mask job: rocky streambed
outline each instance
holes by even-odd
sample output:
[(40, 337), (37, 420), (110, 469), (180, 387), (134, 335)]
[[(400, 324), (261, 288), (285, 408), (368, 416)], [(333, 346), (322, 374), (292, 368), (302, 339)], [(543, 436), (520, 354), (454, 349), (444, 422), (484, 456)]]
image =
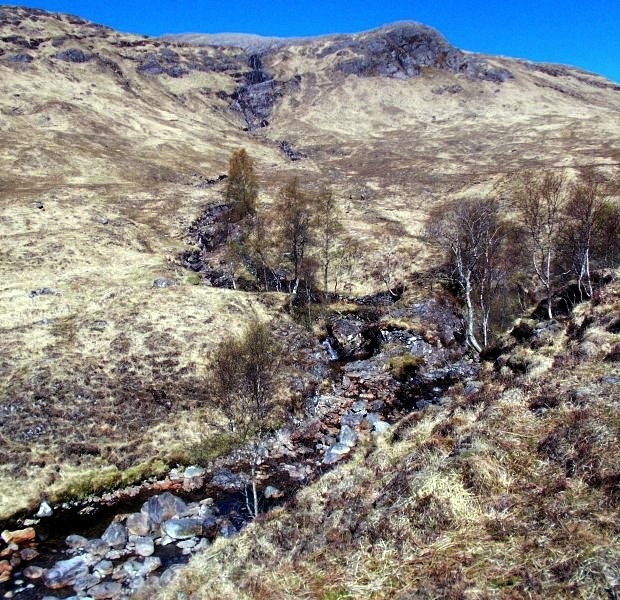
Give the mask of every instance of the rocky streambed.
[[(126, 599), (145, 586), (164, 586), (193, 554), (206, 549), (217, 536), (232, 537), (250, 521), (245, 498), (249, 469), (249, 453), (242, 449), (205, 465), (173, 469), (164, 480), (151, 481), (82, 502), (53, 507), (42, 505), (38, 514), (4, 531), (0, 545), (0, 597), (29, 599), (78, 597)], [(412, 410), (423, 409), (427, 404), (447, 401), (445, 390), (455, 382), (476, 378), (477, 364), (466, 356), (461, 338), (462, 322), (451, 306), (431, 300), (403, 307), (391, 307), (389, 320), (380, 310), (332, 317), (323, 341), (323, 355), (316, 360), (331, 361), (331, 374), (318, 391), (306, 398), (305, 418), (287, 423), (269, 437), (261, 447), (259, 486), (263, 511), (285, 501), (332, 466), (347, 457), (361, 440), (385, 434), (394, 422)], [(416, 318), (418, 333), (403, 324), (403, 320)]]

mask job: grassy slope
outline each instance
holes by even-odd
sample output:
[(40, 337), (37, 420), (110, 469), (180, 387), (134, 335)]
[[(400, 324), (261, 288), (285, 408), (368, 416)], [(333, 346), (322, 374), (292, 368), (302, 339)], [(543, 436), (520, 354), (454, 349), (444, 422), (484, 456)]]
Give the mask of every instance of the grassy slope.
[(407, 416), (388, 437), (366, 441), (348, 463), (337, 468), (300, 493), (289, 506), (266, 515), (233, 540), (218, 540), (208, 551), (194, 559), (173, 586), (160, 592), (161, 599), (186, 598), (555, 598), (615, 598), (620, 589), (619, 468), (616, 451), (620, 442), (620, 384), (605, 383), (603, 376), (620, 376), (618, 363), (604, 361), (620, 340), (620, 335), (607, 330), (620, 311), (620, 283), (614, 283), (597, 306), (581, 305), (562, 331), (546, 337), (542, 348), (514, 347), (511, 355), (523, 357), (529, 372), (523, 376), (494, 377), (488, 367), (480, 391), (466, 396), (460, 388), (451, 390), (449, 403)]
[[(405, 270), (424, 268), (426, 255), (415, 238), (427, 207), (449, 195), (489, 189), (501, 170), (541, 164), (573, 165), (593, 161), (618, 161), (620, 93), (600, 86), (604, 81), (572, 71), (562, 77), (527, 70), (517, 62), (504, 61), (517, 78), (501, 87), (430, 72), (414, 80), (344, 78), (331, 70), (331, 59), (317, 60), (320, 44), (289, 48), (270, 58), (267, 66), (283, 81), (302, 74), (300, 90), (279, 100), (269, 128), (248, 135), (220, 92), (232, 93), (237, 84), (233, 72), (194, 72), (182, 78), (138, 75), (136, 67), (160, 42), (105, 30), (61, 16), (37, 15), (17, 9), (2, 9), (13, 15), (0, 29), (2, 39), (16, 35), (40, 42), (36, 49), (26, 49), (9, 41), (1, 41), (0, 80), (0, 389), (0, 519), (36, 502), (42, 493), (61, 489), (94, 469), (123, 469), (155, 457), (175, 461), (201, 434), (199, 407), (203, 404), (209, 349), (231, 329), (240, 329), (254, 308), (264, 316), (276, 313), (282, 301), (194, 286), (169, 258), (186, 247), (183, 231), (205, 204), (221, 200), (220, 188), (199, 189), (194, 172), (208, 179), (225, 172), (230, 151), (244, 145), (257, 160), (264, 201), (272, 197), (283, 179), (298, 171), (309, 180), (331, 183), (346, 207), (347, 232), (363, 246), (354, 284), (361, 293), (377, 286), (367, 274), (390, 248), (388, 237), (412, 255)], [(185, 59), (220, 52), (244, 69), (245, 58), (238, 51), (180, 47), (173, 48)], [(53, 57), (59, 50), (77, 48), (111, 62), (68, 63)], [(309, 157), (290, 164), (275, 145), (286, 138)], [(151, 288), (155, 277), (175, 277), (181, 285), (159, 290)], [(433, 89), (459, 81), (462, 93), (434, 95)], [(36, 59), (28, 65), (7, 62), (6, 56), (25, 52)], [(47, 287), (61, 295), (30, 297), (30, 291)]]

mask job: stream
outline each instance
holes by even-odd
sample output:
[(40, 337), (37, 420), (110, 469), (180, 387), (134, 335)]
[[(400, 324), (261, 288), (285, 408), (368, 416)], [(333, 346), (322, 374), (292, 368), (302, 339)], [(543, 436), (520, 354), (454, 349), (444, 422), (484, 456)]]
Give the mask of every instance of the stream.
[[(19, 542), (17, 546), (0, 547), (0, 561), (12, 567), (10, 579), (0, 585), (0, 598), (36, 599), (78, 597), (127, 598), (146, 585), (162, 586), (194, 553), (205, 549), (218, 536), (232, 537), (250, 521), (245, 496), (249, 466), (247, 453), (240, 449), (205, 466), (173, 469), (165, 479), (147, 482), (94, 499), (55, 507), (52, 516), (14, 524), (13, 530), (33, 525), (37, 537)], [(257, 479), (264, 512), (284, 502), (350, 454), (361, 437), (379, 435), (389, 430), (391, 425), (409, 411), (442, 401), (446, 390), (457, 381), (475, 377), (478, 365), (466, 358), (460, 343), (435, 342), (435, 346), (406, 331), (383, 329), (375, 323), (362, 323), (349, 316), (335, 321), (320, 344), (329, 368), (329, 393), (316, 394), (307, 400), (305, 420), (285, 424), (265, 441)], [(406, 382), (396, 381), (386, 367), (391, 356), (401, 356), (403, 352), (424, 358), (425, 367)], [(423, 315), (428, 303), (414, 309)]]

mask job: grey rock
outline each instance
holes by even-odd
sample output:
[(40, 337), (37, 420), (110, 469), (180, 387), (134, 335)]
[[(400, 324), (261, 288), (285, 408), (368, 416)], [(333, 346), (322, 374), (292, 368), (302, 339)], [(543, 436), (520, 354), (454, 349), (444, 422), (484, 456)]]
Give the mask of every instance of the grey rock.
[(226, 469), (220, 469), (213, 477), (210, 484), (225, 491), (238, 491), (244, 489), (245, 485), (243, 479), (239, 476)]
[(86, 547), (88, 541), (85, 537), (78, 535), (70, 535), (66, 538), (65, 542), (68, 547), (75, 549), (81, 549)]
[(373, 433), (375, 433), (379, 435), (384, 433), (388, 431), (391, 427), (390, 424), (384, 421), (376, 421), (373, 426)]
[(172, 581), (177, 574), (183, 569), (183, 565), (173, 565), (165, 570), (162, 574), (160, 578), (160, 583), (161, 587), (167, 587)]
[(273, 486), (267, 486), (264, 490), (263, 494), (266, 499), (275, 499), (280, 498), (284, 496), (284, 493), (279, 489)]
[(94, 571), (103, 577), (110, 575), (113, 571), (113, 563), (109, 560), (102, 560), (94, 566)]
[(164, 288), (169, 287), (176, 286), (178, 282), (174, 279), (166, 278), (160, 277), (162, 278), (156, 278), (153, 282), (153, 287), (156, 288)]
[(224, 519), (220, 522), (219, 529), (219, 535), (225, 538), (229, 538), (233, 536), (238, 532), (236, 528), (229, 519)]
[(212, 515), (202, 519), (202, 534), (212, 539), (217, 535), (219, 523)]
[(27, 567), (23, 570), (23, 575), (27, 578), (33, 580), (40, 579), (44, 573), (44, 569), (38, 566), (31, 565)]
[(163, 494), (151, 497), (141, 508), (141, 512), (147, 516), (151, 524), (158, 525), (165, 521), (185, 512), (187, 510), (187, 506), (184, 501), (169, 492), (164, 492)]
[(120, 523), (111, 523), (102, 535), (102, 540), (107, 543), (110, 547), (114, 547), (118, 548), (123, 547), (127, 544), (128, 538), (128, 532), (126, 527)]
[(110, 548), (107, 542), (101, 539), (96, 538), (96, 539), (89, 540), (84, 548), (88, 553), (94, 556), (105, 556), (109, 552)]
[(185, 478), (189, 478), (202, 477), (205, 475), (205, 469), (195, 465), (191, 465), (193, 466), (189, 466), (184, 470), (183, 475)]
[(41, 210), (44, 209), (44, 204), (41, 202), (36, 202), (32, 203), (32, 205), (33, 207)]
[(81, 49), (77, 48), (71, 48), (58, 52), (55, 56), (55, 58), (68, 62), (77, 63), (84, 63), (89, 61), (94, 58), (94, 54), (84, 53)]
[(346, 413), (341, 416), (340, 422), (342, 427), (347, 426), (354, 430), (359, 428), (362, 422), (364, 417), (361, 413)]
[(355, 402), (354, 402), (351, 407), (351, 412), (354, 413), (360, 413), (365, 414), (367, 410), (367, 402), (363, 400), (359, 400)]
[(323, 464), (333, 464), (343, 459), (346, 455), (350, 453), (351, 447), (345, 444), (337, 443), (328, 449), (323, 458)]
[(155, 556), (145, 557), (143, 564), (143, 573), (147, 575), (157, 570), (162, 567), (162, 562), (160, 558)]
[(36, 512), (35, 518), (46, 518), (52, 516), (53, 512), (53, 510), (49, 504), (45, 501), (43, 501), (40, 505), (37, 514)]
[(620, 377), (612, 376), (605, 376), (601, 379), (602, 383), (615, 385), (616, 384), (620, 384)]
[(74, 581), (73, 586), (74, 591), (81, 592), (96, 585), (100, 583), (101, 579), (100, 575), (96, 573), (92, 574), (88, 573), (79, 577)]
[(96, 218), (96, 222), (103, 225), (107, 225), (109, 222), (108, 218), (104, 216), (97, 216)]
[(9, 62), (27, 64), (31, 63), (35, 59), (31, 56), (26, 54), (16, 54), (8, 56), (5, 60)]
[(145, 557), (150, 556), (154, 553), (154, 543), (152, 538), (145, 536), (136, 536), (133, 540), (134, 546), (134, 550), (137, 555)]
[(29, 293), (30, 297), (35, 297), (43, 295), (60, 296), (61, 294), (60, 292), (44, 287), (45, 288), (41, 288), (34, 290), (33, 290)]
[(365, 417), (365, 419), (371, 426), (372, 427), (376, 422), (381, 420), (381, 416), (377, 413), (373, 412), (369, 412)]
[(127, 517), (126, 521), (126, 525), (129, 535), (143, 536), (148, 534), (150, 529), (150, 525), (148, 515), (143, 513), (132, 513)]
[(120, 583), (110, 581), (101, 583), (89, 589), (87, 594), (94, 600), (109, 600), (119, 598), (122, 592), (122, 587)]
[(195, 518), (183, 518), (181, 519), (171, 519), (163, 523), (162, 529), (165, 534), (174, 539), (185, 539), (202, 535), (203, 531), (203, 519)]
[(58, 589), (73, 585), (76, 580), (80, 577), (88, 574), (89, 571), (88, 566), (83, 557), (78, 556), (70, 559), (59, 561), (43, 575), (43, 580), (46, 586), (52, 589)]
[(190, 538), (185, 540), (177, 542), (176, 546), (181, 549), (190, 549), (194, 548), (197, 544), (198, 542), (197, 538)]
[(347, 425), (342, 425), (338, 438), (339, 443), (343, 444), (350, 447), (354, 447), (357, 442), (358, 437), (356, 433), (351, 427)]

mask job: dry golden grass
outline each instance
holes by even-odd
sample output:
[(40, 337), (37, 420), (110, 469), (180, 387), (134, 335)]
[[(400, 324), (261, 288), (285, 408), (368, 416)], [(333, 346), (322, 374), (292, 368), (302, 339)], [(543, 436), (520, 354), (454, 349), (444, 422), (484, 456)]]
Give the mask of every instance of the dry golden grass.
[[(618, 595), (620, 568), (620, 501), (617, 450), (620, 439), (619, 385), (603, 378), (620, 372), (597, 357), (580, 357), (577, 363), (570, 358), (569, 327), (553, 335), (555, 368), (541, 378), (525, 373), (509, 384), (487, 372), (480, 391), (463, 397), (455, 387), (450, 404), (409, 415), (386, 437), (365, 441), (349, 462), (324, 475), (317, 483), (303, 490), (285, 507), (263, 516), (232, 540), (219, 540), (204, 554), (197, 556), (169, 588), (159, 592), (158, 598), (262, 598), (604, 598)], [(597, 306), (581, 305), (573, 319), (577, 327), (585, 316), (594, 317), (581, 336), (603, 336), (602, 329), (613, 318), (620, 291), (618, 281), (606, 291), (607, 300)], [(604, 336), (617, 343), (619, 333)]]
[[(505, 59), (497, 61), (515, 72), (515, 79), (501, 86), (458, 78), (463, 93), (438, 95), (432, 90), (455, 82), (453, 77), (437, 72), (404, 82), (390, 79), (343, 77), (330, 71), (331, 59), (317, 60), (318, 47), (291, 47), (267, 60), (267, 67), (282, 81), (301, 73), (301, 87), (278, 101), (268, 128), (246, 133), (224, 94), (234, 92), (246, 60), (237, 50), (173, 47), (185, 59), (221, 52), (240, 68), (225, 72), (195, 71), (182, 78), (138, 75), (136, 67), (161, 42), (97, 28), (65, 17), (33, 16), (20, 9), (9, 9), (19, 20), (0, 24), (0, 133), (0, 411), (0, 520), (36, 502), (41, 493), (62, 489), (94, 469), (123, 472), (150, 459), (174, 460), (184, 453), (184, 442), (201, 439), (199, 413), (210, 348), (230, 331), (238, 331), (254, 309), (266, 317), (278, 311), (281, 297), (264, 302), (253, 296), (194, 286), (170, 259), (186, 247), (185, 230), (205, 204), (222, 199), (218, 185), (203, 190), (195, 184), (225, 172), (230, 152), (244, 146), (257, 161), (262, 200), (268, 203), (286, 178), (299, 173), (307, 182), (331, 184), (345, 211), (346, 233), (359, 243), (359, 261), (352, 274), (352, 289), (360, 293), (375, 292), (380, 285), (368, 275), (390, 254), (402, 256), (399, 277), (427, 268), (430, 254), (418, 238), (428, 207), (449, 195), (486, 192), (503, 172), (530, 166), (573, 166), (587, 162), (620, 161), (619, 93), (589, 84), (578, 71), (558, 79)], [(78, 48), (101, 58), (81, 64), (60, 61), (53, 56), (65, 48)], [(276, 142), (284, 138), (308, 157), (292, 164), (279, 152)], [(156, 277), (176, 278), (180, 285), (162, 290), (151, 287)], [(19, 52), (34, 56), (32, 64), (12, 63), (4, 58)], [(8, 40), (15, 35), (38, 42), (37, 49), (27, 49)], [(30, 297), (31, 291), (46, 287), (61, 294)]]

